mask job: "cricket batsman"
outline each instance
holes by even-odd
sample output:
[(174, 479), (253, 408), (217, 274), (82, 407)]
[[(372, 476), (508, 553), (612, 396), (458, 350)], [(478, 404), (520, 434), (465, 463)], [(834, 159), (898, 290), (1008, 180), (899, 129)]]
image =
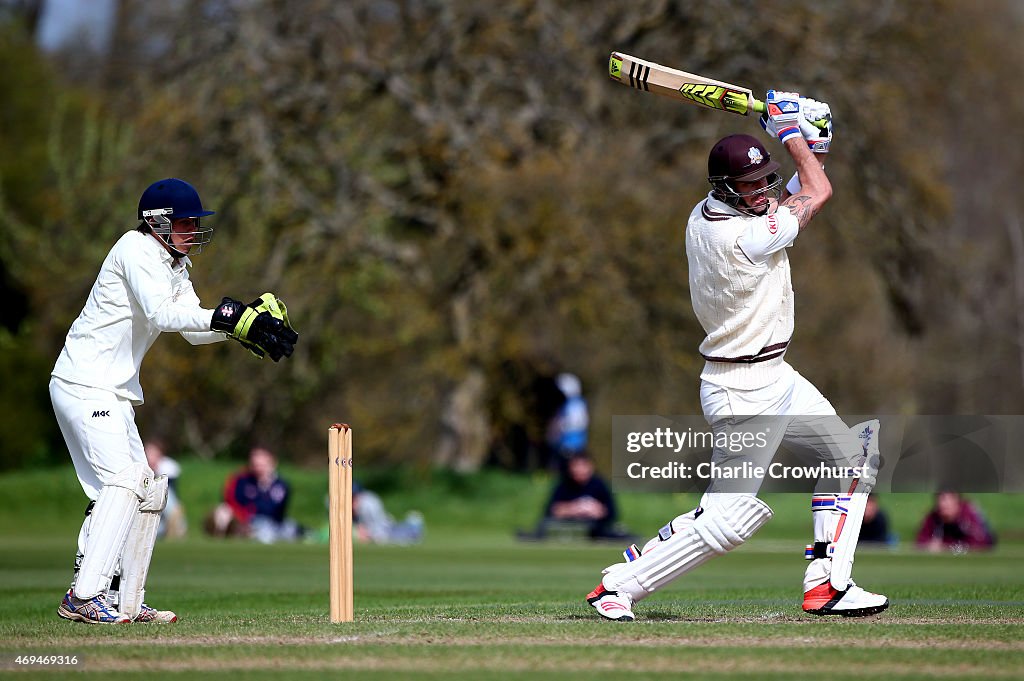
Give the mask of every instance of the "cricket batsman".
[[(859, 588), (850, 576), (866, 497), (877, 471), (877, 419), (848, 428), (825, 397), (784, 360), (794, 327), (794, 299), (787, 250), (831, 196), (831, 186), (819, 159), (828, 151), (832, 137), (830, 106), (792, 93), (769, 90), (761, 126), (779, 140), (796, 165), (797, 173), (783, 190), (779, 167), (759, 140), (744, 134), (729, 135), (715, 144), (708, 159), (710, 194), (693, 209), (686, 226), (685, 239), (692, 307), (707, 336), (699, 347), (706, 364), (701, 375), (700, 398), (704, 415), (717, 437), (721, 433), (752, 432), (756, 423), (769, 424), (763, 446), (747, 448), (738, 456), (765, 470), (781, 444), (811, 458), (860, 469), (862, 475), (851, 482), (819, 479), (812, 502), (814, 541), (804, 552), (809, 562), (803, 581), (803, 611), (818, 615), (867, 616), (888, 608), (888, 598)], [(624, 554), (626, 561), (609, 566), (587, 600), (603, 618), (632, 622), (634, 604), (696, 567), (743, 544), (772, 517), (772, 509), (756, 496), (761, 480), (740, 491), (721, 480), (712, 481), (696, 509), (671, 520), (640, 551), (634, 544)], [(737, 454), (715, 449), (712, 462), (737, 463)], [(807, 121), (828, 120), (823, 131)]]
[(269, 355), (275, 362), (292, 354), (298, 336), (290, 325), (285, 306), (269, 292), (250, 305), (225, 297), (214, 311), (202, 307), (189, 278), (189, 251), (198, 252), (211, 240), (213, 229), (201, 226), (201, 219), (214, 213), (203, 208), (198, 192), (186, 181), (171, 178), (158, 181), (145, 189), (138, 206), (139, 227), (124, 234), (107, 254), (84, 307), (70, 329), (51, 375), (49, 391), (57, 420), (85, 494), (90, 499), (79, 535), (73, 582), (58, 608), (59, 617), (83, 623), (176, 622), (174, 612), (154, 609), (144, 602), (145, 585), (161, 513), (167, 500), (167, 477), (155, 475), (149, 466), (134, 418), (134, 406), (144, 403), (139, 373), (144, 356), (161, 332), (177, 332), (194, 345), (234, 338), (258, 357)]

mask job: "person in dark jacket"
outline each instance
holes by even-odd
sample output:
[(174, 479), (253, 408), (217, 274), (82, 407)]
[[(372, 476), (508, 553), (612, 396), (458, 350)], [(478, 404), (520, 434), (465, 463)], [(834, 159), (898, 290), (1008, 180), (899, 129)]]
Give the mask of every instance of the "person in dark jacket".
[(563, 474), (553, 490), (545, 507), (544, 517), (532, 533), (518, 533), (521, 539), (544, 539), (555, 526), (579, 525), (585, 528), (588, 537), (595, 539), (622, 539), (630, 536), (616, 528), (618, 513), (612, 493), (604, 479), (596, 473), (595, 464), (587, 451), (583, 450), (572, 454), (565, 464)]

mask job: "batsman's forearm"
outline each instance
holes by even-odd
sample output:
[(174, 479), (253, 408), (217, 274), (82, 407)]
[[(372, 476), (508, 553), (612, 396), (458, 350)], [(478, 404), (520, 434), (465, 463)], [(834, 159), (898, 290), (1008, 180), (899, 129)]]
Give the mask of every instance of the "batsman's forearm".
[(795, 162), (800, 185), (800, 193), (809, 194), (820, 200), (821, 205), (833, 195), (831, 185), (818, 157), (809, 150), (805, 141), (800, 136), (786, 141), (785, 147)]
[(782, 200), (781, 206), (787, 208), (792, 216), (797, 218), (800, 230), (803, 230), (832, 195), (831, 185), (823, 169), (807, 146), (805, 141), (800, 135), (787, 140), (784, 144), (796, 164), (801, 186), (798, 193)]

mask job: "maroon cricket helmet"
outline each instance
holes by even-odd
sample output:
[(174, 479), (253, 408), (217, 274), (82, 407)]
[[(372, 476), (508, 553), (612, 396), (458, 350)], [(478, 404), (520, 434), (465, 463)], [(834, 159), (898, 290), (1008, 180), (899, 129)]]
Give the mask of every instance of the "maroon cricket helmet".
[[(712, 186), (711, 196), (748, 215), (763, 215), (772, 208), (772, 198), (776, 202), (780, 199), (782, 191), (782, 181), (778, 173), (781, 164), (771, 160), (769, 153), (760, 141), (747, 134), (734, 134), (724, 138), (715, 144), (709, 156), (708, 164), (709, 180)], [(764, 186), (747, 192), (739, 192), (735, 182), (754, 182), (766, 179)], [(758, 198), (759, 194), (767, 196), (769, 200), (762, 203)]]
[(780, 170), (780, 164), (771, 160), (770, 154), (761, 142), (754, 137), (746, 134), (734, 134), (724, 138), (715, 144), (709, 156), (708, 163), (709, 180), (713, 185), (717, 182), (728, 181), (754, 182)]

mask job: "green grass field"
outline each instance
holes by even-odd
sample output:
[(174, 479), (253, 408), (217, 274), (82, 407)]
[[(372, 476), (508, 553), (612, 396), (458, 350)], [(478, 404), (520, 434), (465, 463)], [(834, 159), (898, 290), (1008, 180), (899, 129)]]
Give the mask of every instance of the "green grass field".
[[(859, 583), (890, 596), (892, 608), (866, 620), (825, 620), (803, 615), (799, 608), (802, 546), (809, 521), (806, 498), (783, 494), (768, 498), (777, 517), (747, 545), (691, 573), (638, 606), (636, 623), (601, 621), (582, 601), (605, 565), (616, 560), (621, 546), (577, 543), (519, 544), (511, 540), (511, 528), (534, 520), (548, 480), (491, 474), (462, 479), (441, 475), (406, 493), (393, 488), (385, 499), (395, 512), (418, 506), (427, 516), (426, 542), (414, 547), (356, 546), (356, 623), (330, 625), (327, 612), (328, 563), (326, 546), (315, 544), (262, 546), (238, 541), (216, 542), (198, 536), (157, 545), (146, 600), (179, 613), (179, 624), (94, 627), (61, 621), (54, 613), (69, 577), (74, 544), (84, 499), (66, 470), (0, 476), (0, 538), (0, 669), (11, 670), (16, 654), (79, 655), (81, 668), (21, 669), (19, 676), (159, 678), (287, 678), (316, 675), (333, 678), (623, 678), (686, 674), (688, 678), (772, 679), (818, 674), (832, 678), (1024, 678), (1024, 546), (1021, 496), (987, 496), (981, 499), (1003, 542), (993, 554), (924, 555), (907, 548), (909, 533), (929, 499), (915, 494), (886, 499), (904, 541), (898, 550), (860, 552), (855, 572)], [(622, 498), (626, 522), (644, 534), (696, 500), (632, 495)], [(194, 484), (186, 496), (193, 525), (199, 521), (203, 496), (215, 492), (225, 468), (193, 463), (185, 467)], [(321, 493), (319, 473), (290, 470), (297, 492), (315, 498)], [(296, 514), (309, 525), (321, 520), (317, 501), (296, 506)], [(41, 501), (66, 488), (70, 501)]]

